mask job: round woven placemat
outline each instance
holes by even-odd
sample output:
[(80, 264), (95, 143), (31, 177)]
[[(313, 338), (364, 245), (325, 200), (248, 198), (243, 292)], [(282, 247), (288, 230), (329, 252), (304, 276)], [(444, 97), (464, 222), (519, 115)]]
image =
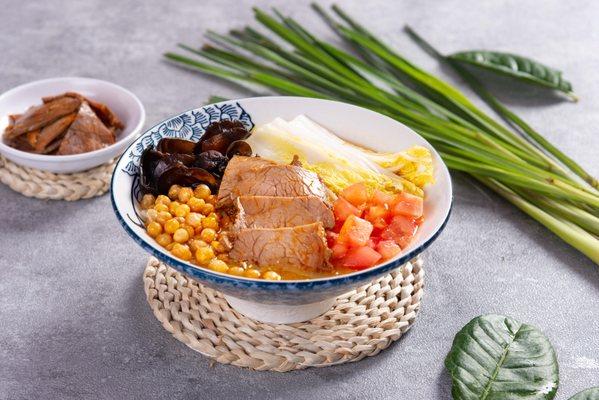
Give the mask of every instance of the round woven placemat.
[(321, 316), (306, 322), (286, 325), (263, 323), (247, 318), (230, 307), (222, 294), (190, 279), (152, 257), (148, 262), (143, 275), (144, 286), (147, 299), (156, 317), (173, 336), (194, 350), (220, 363), (231, 364), (256, 370), (283, 372), (310, 367), (322, 367), (356, 361), (368, 356), (374, 356), (400, 338), (411, 326), (415, 320), (423, 292), (424, 276), (421, 259), (417, 258), (376, 281), (340, 296), (333, 308)]
[(29, 197), (45, 199), (75, 201), (101, 195), (107, 192), (114, 167), (114, 159), (107, 163), (86, 171), (70, 174), (58, 174), (18, 165), (0, 155), (0, 181), (15, 191)]

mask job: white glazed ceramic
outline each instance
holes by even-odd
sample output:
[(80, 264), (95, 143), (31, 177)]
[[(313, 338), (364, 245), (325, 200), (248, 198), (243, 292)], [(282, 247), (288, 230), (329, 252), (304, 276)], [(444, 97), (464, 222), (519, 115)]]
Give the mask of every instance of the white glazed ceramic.
[(60, 156), (54, 155), (42, 155), (22, 151), (12, 148), (0, 140), (0, 153), (13, 162), (20, 165), (57, 173), (70, 173), (82, 171), (98, 166), (121, 154), (126, 147), (134, 140), (141, 130), (145, 121), (145, 110), (139, 99), (131, 92), (115, 84), (97, 79), (73, 77), (64, 77), (41, 80), (22, 85), (12, 89), (0, 95), (0, 135), (9, 123), (8, 115), (21, 113), (31, 106), (41, 104), (43, 97), (61, 94), (68, 91), (77, 92), (92, 99), (108, 105), (124, 123), (125, 127), (116, 137), (116, 143), (105, 148), (82, 154)]
[[(190, 110), (161, 122), (144, 133), (126, 150), (116, 166), (111, 185), (111, 197), (115, 213), (122, 226), (134, 240), (150, 253), (167, 264), (206, 285), (222, 292), (233, 307), (247, 316), (261, 321), (277, 323), (290, 323), (304, 321), (320, 315), (329, 309), (337, 296), (378, 278), (409, 261), (433, 243), (447, 222), (452, 202), (452, 186), (447, 168), (431, 145), (420, 136), (405, 126), (390, 118), (363, 108), (338, 102), (308, 98), (288, 97), (260, 97), (222, 102)], [(301, 114), (305, 115), (346, 140), (377, 150), (389, 152), (400, 151), (414, 145), (421, 145), (430, 149), (433, 155), (435, 183), (425, 188), (424, 221), (411, 244), (398, 256), (372, 268), (346, 275), (309, 280), (271, 281), (232, 276), (208, 270), (175, 258), (148, 236), (139, 215), (138, 202), (141, 196), (138, 175), (139, 158), (144, 149), (157, 143), (162, 137), (178, 137), (197, 141), (211, 122), (226, 119), (240, 120), (248, 128), (269, 122), (277, 117), (289, 120)]]

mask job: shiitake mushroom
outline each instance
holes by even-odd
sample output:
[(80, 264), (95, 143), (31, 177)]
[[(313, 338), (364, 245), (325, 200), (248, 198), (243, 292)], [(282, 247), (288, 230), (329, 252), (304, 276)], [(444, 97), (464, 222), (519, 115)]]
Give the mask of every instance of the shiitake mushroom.
[(196, 146), (196, 143), (191, 141), (182, 139), (174, 138), (164, 138), (159, 141), (156, 150), (161, 151), (159, 152), (174, 154), (172, 153), (183, 154), (194, 154), (194, 150)]
[(194, 166), (199, 167), (221, 176), (229, 160), (228, 158), (221, 153), (215, 150), (210, 150), (201, 153), (195, 158)]
[(222, 120), (215, 122), (211, 123), (206, 129), (204, 134), (201, 140), (205, 140), (209, 139), (218, 134), (222, 134), (231, 141), (247, 139), (250, 135), (250, 132), (246, 129), (242, 122), (235, 120)]
[(242, 140), (238, 140), (231, 143), (228, 148), (226, 153), (226, 157), (230, 159), (231, 158), (236, 155), (245, 156), (252, 156), (252, 151), (251, 146), (246, 141)]
[(193, 186), (203, 183), (217, 189), (229, 159), (236, 155), (250, 156), (252, 152), (250, 145), (244, 141), (250, 134), (240, 121), (223, 120), (209, 125), (199, 142), (195, 142), (176, 138), (164, 138), (160, 140), (156, 147), (149, 147), (143, 151), (140, 162), (140, 180), (143, 193), (166, 194), (172, 185)]
[(175, 184), (183, 186), (196, 186), (197, 184), (204, 183), (213, 188), (217, 188), (217, 180), (211, 173), (201, 168), (193, 167), (187, 167), (181, 164), (175, 164), (162, 173), (158, 178), (156, 182), (156, 186), (159, 193), (167, 193), (171, 186)]
[(211, 150), (216, 150), (222, 154), (226, 153), (228, 148), (233, 142), (246, 139), (250, 136), (250, 133), (240, 121), (222, 120), (209, 125), (196, 148), (196, 154)]

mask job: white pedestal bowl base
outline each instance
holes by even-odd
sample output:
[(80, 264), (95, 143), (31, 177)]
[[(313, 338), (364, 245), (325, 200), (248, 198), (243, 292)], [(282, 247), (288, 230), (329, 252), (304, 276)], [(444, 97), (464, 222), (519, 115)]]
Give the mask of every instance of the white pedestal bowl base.
[(258, 321), (270, 323), (285, 324), (301, 322), (310, 320), (321, 315), (330, 309), (336, 303), (336, 298), (327, 299), (319, 302), (299, 305), (279, 305), (259, 303), (240, 299), (232, 296), (225, 295), (224, 297), (231, 306), (237, 311), (250, 318)]

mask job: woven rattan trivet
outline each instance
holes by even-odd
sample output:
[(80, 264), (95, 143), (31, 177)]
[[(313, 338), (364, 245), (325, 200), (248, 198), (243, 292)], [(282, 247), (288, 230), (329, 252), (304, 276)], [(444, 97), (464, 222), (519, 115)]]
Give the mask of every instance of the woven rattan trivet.
[(190, 279), (152, 257), (148, 262), (143, 275), (144, 286), (147, 299), (156, 317), (173, 336), (194, 350), (218, 362), (264, 371), (276, 371), (283, 372), (310, 367), (322, 367), (356, 361), (379, 353), (409, 329), (415, 320), (423, 292), (424, 274), (422, 260), (418, 258), (374, 282), (340, 296), (333, 308), (323, 315), (308, 322), (286, 325), (263, 323), (247, 318), (231, 308), (221, 294)]
[(19, 166), (0, 155), (0, 181), (15, 191), (29, 197), (34, 197), (40, 199), (65, 200), (70, 201), (85, 199), (104, 194), (108, 189), (114, 166), (114, 160), (87, 171), (70, 174), (58, 174), (27, 167)]

